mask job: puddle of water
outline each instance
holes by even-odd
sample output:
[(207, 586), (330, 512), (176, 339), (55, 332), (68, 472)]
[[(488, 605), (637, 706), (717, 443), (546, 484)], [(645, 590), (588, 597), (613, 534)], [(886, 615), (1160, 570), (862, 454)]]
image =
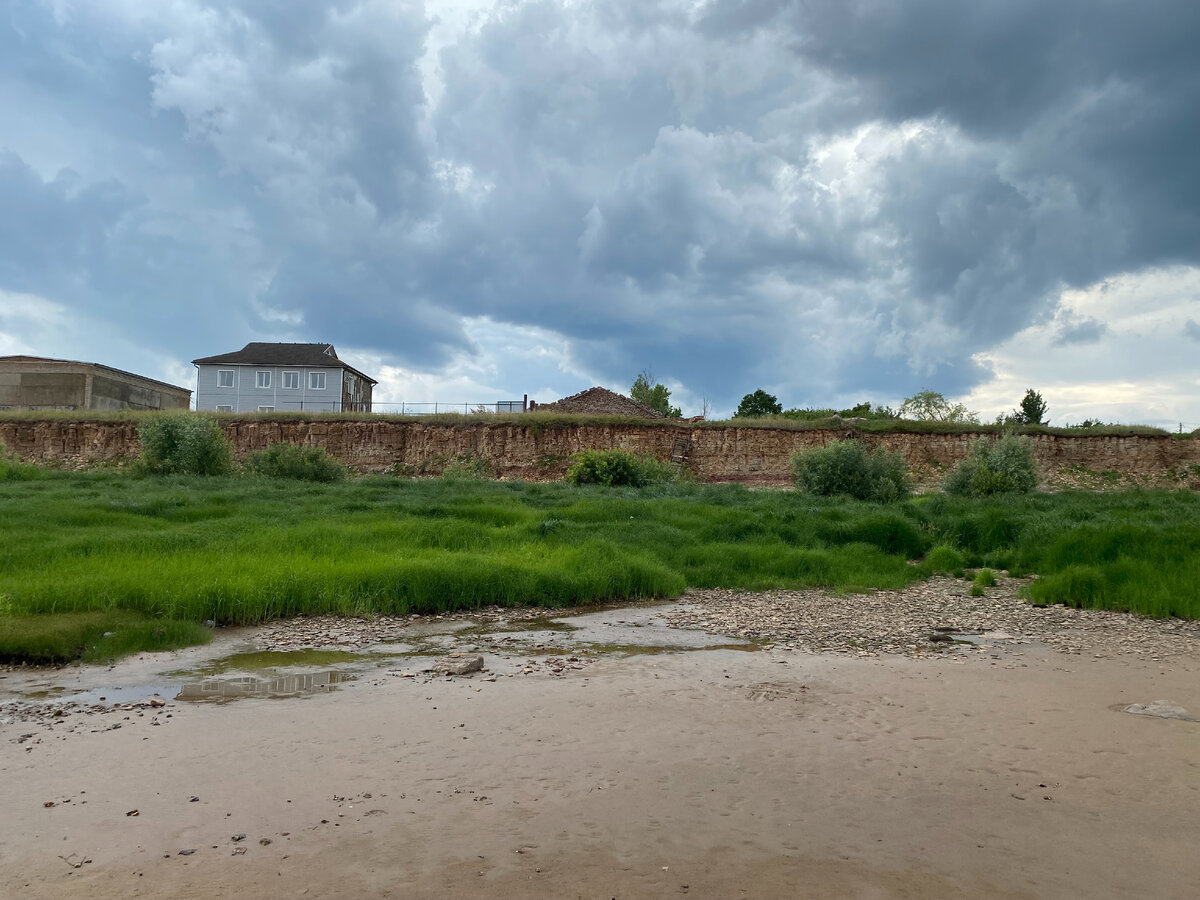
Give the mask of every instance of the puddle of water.
[(319, 667), (345, 663), (370, 661), (382, 654), (366, 654), (341, 650), (302, 649), (286, 651), (251, 651), (235, 653), (216, 659), (190, 670), (179, 670), (168, 674), (174, 676), (194, 676), (217, 675), (232, 671), (257, 671), (281, 668), (302, 667)]
[(156, 696), (161, 697), (169, 697), (175, 692), (176, 686), (170, 683), (161, 682), (150, 684), (141, 684), (72, 691), (65, 688), (57, 688), (50, 691), (39, 691), (15, 694), (19, 699), (26, 700), (57, 702), (68, 702), (86, 705), (94, 704), (117, 705), (144, 701)]
[(525, 632), (541, 632), (562, 633), (578, 631), (582, 626), (572, 624), (550, 617), (541, 616), (529, 619), (502, 620), (498, 622), (483, 623), (462, 629), (455, 634), (460, 635), (478, 635), (503, 634)]
[(348, 673), (333, 671), (325, 671), (264, 678), (249, 675), (231, 678), (212, 678), (184, 684), (174, 699), (188, 701), (226, 701), (249, 697), (276, 699), (337, 690), (338, 684), (355, 680), (356, 676)]

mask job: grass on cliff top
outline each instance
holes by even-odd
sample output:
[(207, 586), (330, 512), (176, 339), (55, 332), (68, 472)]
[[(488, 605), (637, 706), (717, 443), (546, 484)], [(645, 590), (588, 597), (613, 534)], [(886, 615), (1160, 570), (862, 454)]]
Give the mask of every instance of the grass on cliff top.
[[(985, 566), (1042, 576), (1029, 589), (1031, 599), (1165, 616), (1200, 617), (1200, 496), (1190, 493), (1055, 494), (970, 500), (935, 494), (888, 506), (723, 486), (675, 485), (641, 489), (580, 488), (569, 485), (367, 478), (327, 486), (245, 478), (146, 478), (128, 474), (52, 472), (34, 481), (0, 482), (0, 629), (10, 659), (60, 659), (28, 642), (45, 614), (129, 615), (173, 635), (171, 622), (247, 624), (300, 614), (432, 613), (491, 605), (556, 607), (677, 595), (689, 586), (759, 589), (821, 587), (846, 592), (903, 587), (934, 572)], [(94, 626), (85, 640), (65, 644), (92, 647)]]
[[(791, 431), (834, 430), (841, 432), (852, 430), (870, 434), (904, 433), (927, 434), (1000, 434), (1012, 429), (1007, 426), (882, 419), (851, 423), (836, 418), (801, 420), (780, 416), (687, 422), (676, 419), (642, 419), (618, 416), (551, 413), (476, 414), (446, 413), (421, 415), (351, 412), (276, 412), (272, 413), (209, 413), (223, 426), (241, 423), (284, 422), (385, 422), (461, 428), (520, 426), (535, 431), (582, 426), (633, 426), (642, 428), (701, 429), (737, 427)], [(0, 422), (32, 423), (40, 421), (63, 422), (139, 422), (163, 412), (119, 411), (0, 411)], [(1041, 434), (1080, 437), (1129, 436), (1151, 436), (1184, 439), (1200, 438), (1200, 429), (1189, 433), (1178, 433), (1144, 425), (1103, 425), (1087, 428), (1069, 428), (1046, 426), (1025, 426), (1015, 429), (1018, 434), (1036, 435)]]

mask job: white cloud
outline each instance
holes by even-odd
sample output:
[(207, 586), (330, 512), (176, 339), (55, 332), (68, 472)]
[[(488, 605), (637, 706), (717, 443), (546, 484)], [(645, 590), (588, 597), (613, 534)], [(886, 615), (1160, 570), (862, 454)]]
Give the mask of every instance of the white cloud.
[[(1187, 334), (1187, 323), (1200, 312), (1200, 267), (1173, 267), (1117, 276), (1083, 290), (1063, 291), (1054, 318), (1026, 328), (998, 346), (975, 356), (995, 374), (992, 380), (976, 388), (965, 401), (990, 417), (1013, 409), (1030, 386), (1040, 392), (1049, 406), (1053, 424), (1070, 424), (1087, 418), (1173, 427), (1182, 422), (1187, 431), (1200, 426), (1200, 374), (1195, 346)], [(1063, 330), (1081, 321), (1096, 322), (1104, 329), (1087, 342), (1065, 343), (1060, 339)]]

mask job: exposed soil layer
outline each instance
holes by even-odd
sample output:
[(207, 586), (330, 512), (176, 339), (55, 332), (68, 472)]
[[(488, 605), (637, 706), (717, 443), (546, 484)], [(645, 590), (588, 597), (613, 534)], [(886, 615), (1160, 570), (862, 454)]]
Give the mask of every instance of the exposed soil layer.
[[(791, 455), (850, 435), (901, 454), (919, 481), (933, 484), (965, 457), (977, 434), (863, 433), (852, 428), (795, 430), (736, 426), (560, 424), (529, 426), (511, 423), (456, 425), (387, 421), (289, 421), (234, 421), (224, 427), (238, 457), (278, 442), (320, 446), (357, 471), (434, 476), (465, 459), (497, 477), (536, 481), (561, 479), (571, 455), (582, 450), (620, 448), (666, 460), (683, 453), (686, 467), (701, 481), (735, 481), (756, 484), (788, 484)], [(1103, 436), (1042, 434), (1031, 436), (1044, 482), (1049, 486), (1102, 490), (1134, 486), (1200, 487), (1200, 440), (1150, 435)], [(0, 419), (0, 440), (26, 460), (77, 467), (133, 460), (140, 453), (135, 422)]]

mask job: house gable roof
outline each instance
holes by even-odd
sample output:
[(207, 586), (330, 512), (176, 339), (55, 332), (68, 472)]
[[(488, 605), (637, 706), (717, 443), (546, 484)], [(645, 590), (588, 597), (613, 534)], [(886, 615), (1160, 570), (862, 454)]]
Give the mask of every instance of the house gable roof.
[(193, 360), (193, 365), (239, 365), (337, 367), (345, 369), (374, 384), (378, 382), (338, 358), (333, 345), (324, 343), (288, 343), (250, 342), (242, 350)]
[(551, 403), (538, 404), (537, 410), (564, 412), (575, 412), (622, 416), (651, 419), (666, 418), (663, 414), (648, 406), (623, 395), (601, 387), (594, 387)]

